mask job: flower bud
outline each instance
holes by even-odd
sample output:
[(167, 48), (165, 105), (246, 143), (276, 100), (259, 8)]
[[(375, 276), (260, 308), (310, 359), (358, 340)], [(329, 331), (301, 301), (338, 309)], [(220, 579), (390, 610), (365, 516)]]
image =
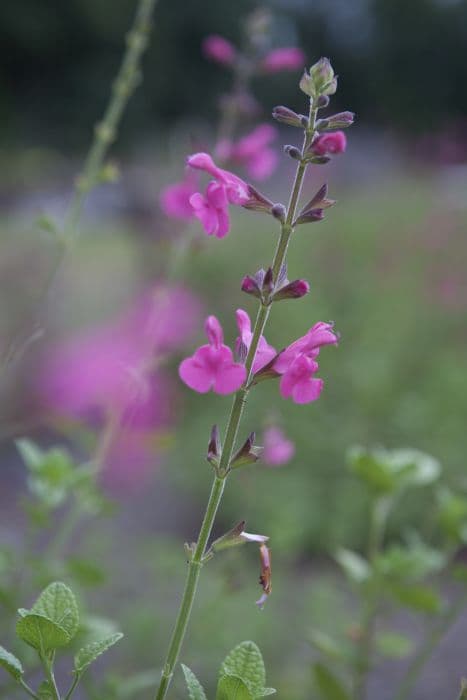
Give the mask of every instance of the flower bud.
[(283, 204), (279, 203), (275, 203), (277, 204), (274, 204), (271, 210), (271, 214), (282, 223), (285, 221), (286, 215), (286, 208)]
[[(323, 157), (327, 157), (329, 155), (336, 155), (345, 152), (347, 141), (345, 134), (341, 131), (334, 131), (336, 132), (319, 135), (313, 142), (308, 149), (307, 154)], [(317, 162), (315, 159), (313, 162)], [(323, 162), (328, 162), (327, 160)]]
[(349, 111), (345, 111), (331, 116), (317, 122), (316, 126), (319, 132), (327, 131), (331, 131), (339, 129), (346, 128), (352, 125), (354, 121), (355, 114)]
[(326, 108), (329, 105), (330, 99), (327, 95), (322, 95), (317, 99), (316, 104), (317, 108), (320, 109)]
[(288, 155), (293, 159), (297, 160), (301, 160), (301, 154), (300, 150), (296, 147), (291, 145), (287, 145), (285, 146), (284, 147), (284, 152)]
[(275, 106), (272, 112), (272, 116), (276, 121), (292, 126), (302, 128), (302, 115), (297, 114), (292, 110), (284, 106)]
[(261, 292), (259, 287), (255, 278), (247, 274), (242, 280), (241, 289), (244, 293), (250, 294), (258, 298), (261, 298)]
[(253, 463), (259, 459), (263, 449), (262, 447), (254, 446), (255, 434), (253, 431), (248, 437), (244, 444), (233, 457), (228, 468), (233, 469)]
[(286, 299), (295, 299), (300, 298), (307, 294), (310, 290), (310, 284), (305, 280), (301, 279), (297, 279), (287, 284), (277, 291), (273, 296), (273, 301), (278, 301)]
[(257, 190), (252, 185), (247, 185), (248, 189), (248, 200), (241, 205), (244, 208), (249, 210), (267, 213), (271, 213), (272, 208), (273, 204), (269, 199)]
[[(309, 72), (305, 71), (299, 85), (301, 90), (312, 98), (318, 98), (334, 94), (337, 89), (337, 78), (334, 73), (331, 63), (328, 58), (322, 58), (310, 68)], [(322, 107), (319, 103), (317, 106)]]

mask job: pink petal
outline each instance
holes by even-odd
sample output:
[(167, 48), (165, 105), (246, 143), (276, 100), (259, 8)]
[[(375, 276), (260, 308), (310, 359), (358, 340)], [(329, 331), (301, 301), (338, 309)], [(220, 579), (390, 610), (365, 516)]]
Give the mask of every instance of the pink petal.
[(219, 394), (225, 395), (226, 394), (232, 393), (238, 390), (246, 379), (246, 368), (242, 365), (233, 363), (229, 365), (227, 364), (218, 370), (214, 386), (214, 391)]
[(219, 349), (223, 342), (223, 332), (221, 324), (218, 320), (214, 315), (210, 315), (206, 320), (205, 325), (205, 331), (208, 338), (209, 342), (214, 348)]
[(202, 364), (193, 356), (182, 361), (179, 367), (179, 375), (183, 382), (192, 389), (200, 393), (205, 393), (209, 391), (215, 379), (211, 368), (207, 367)]
[(322, 379), (314, 378), (300, 379), (295, 385), (292, 392), (293, 401), (298, 404), (305, 404), (314, 401), (318, 399), (322, 390), (324, 383)]

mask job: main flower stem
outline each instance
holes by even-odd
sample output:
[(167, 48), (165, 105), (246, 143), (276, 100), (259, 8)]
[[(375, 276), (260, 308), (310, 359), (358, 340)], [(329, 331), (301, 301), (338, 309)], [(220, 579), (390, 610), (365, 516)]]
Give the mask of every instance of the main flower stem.
[[(188, 572), (180, 607), (178, 612), (160, 682), (155, 700), (164, 700), (168, 690), (184, 639), (190, 617), (205, 553), (208, 542), (223, 494), (229, 467), (248, 394), (253, 365), (260, 339), (263, 334), (269, 317), (271, 305), (260, 303), (253, 331), (252, 339), (245, 363), (247, 377), (244, 384), (235, 395), (226, 430), (224, 444), (195, 549), (188, 563)], [(297, 167), (288, 206), (286, 218), (281, 226), (281, 230), (272, 265), (275, 281), (285, 262), (289, 243), (307, 164), (302, 158)], [(309, 125), (305, 132), (302, 150), (303, 156), (315, 133), (316, 110), (310, 102)]]

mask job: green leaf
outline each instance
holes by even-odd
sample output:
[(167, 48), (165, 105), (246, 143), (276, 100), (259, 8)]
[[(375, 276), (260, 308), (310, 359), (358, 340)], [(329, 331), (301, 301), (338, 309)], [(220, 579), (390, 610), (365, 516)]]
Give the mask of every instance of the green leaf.
[(220, 671), (220, 676), (236, 676), (244, 682), (254, 697), (259, 696), (265, 685), (266, 677), (265, 669), (263, 659), (260, 651), (257, 645), (251, 641), (244, 641), (238, 645), (227, 655), (222, 664)]
[(418, 585), (402, 586), (404, 585), (391, 585), (388, 590), (394, 598), (404, 606), (416, 611), (430, 613), (436, 613), (440, 611), (441, 607), (441, 601), (437, 592), (428, 586)]
[(188, 690), (190, 700), (206, 700), (206, 696), (204, 690), (202, 686), (199, 682), (195, 675), (188, 667), (183, 664), (181, 664), (182, 669), (184, 674), (186, 683)]
[(17, 623), (16, 629), (18, 637), (31, 646), (40, 652), (45, 652), (66, 646), (70, 642), (70, 637), (66, 630), (46, 617), (33, 613), (27, 612), (20, 617)]
[(392, 658), (403, 658), (409, 655), (413, 649), (413, 641), (404, 635), (392, 632), (388, 632), (378, 636), (376, 640), (376, 647), (380, 654)]
[(359, 584), (363, 583), (369, 579), (371, 575), (371, 569), (367, 560), (357, 553), (347, 549), (341, 548), (336, 552), (335, 557), (336, 561), (342, 568), (349, 579), (355, 583)]
[(224, 675), (219, 679), (216, 696), (216, 700), (254, 700), (254, 695), (252, 695), (248, 687), (240, 677), (233, 675)]
[(80, 674), (102, 654), (123, 638), (123, 633), (116, 633), (103, 639), (89, 644), (80, 649), (75, 656), (74, 661), (74, 673)]
[(0, 665), (17, 680), (23, 675), (24, 671), (21, 662), (16, 657), (1, 646), (0, 647)]
[(419, 540), (406, 547), (398, 545), (394, 545), (390, 547), (376, 558), (375, 566), (376, 570), (384, 580), (390, 579), (394, 581), (409, 581), (414, 582), (422, 580), (432, 574), (439, 572), (445, 564), (445, 556), (440, 552), (435, 549), (429, 547)]
[(48, 619), (65, 630), (70, 640), (76, 635), (79, 625), (79, 614), (76, 599), (71, 589), (61, 582), (54, 582), (46, 587), (32, 607), (30, 612), (40, 615)]
[(68, 452), (60, 448), (55, 448), (45, 451), (41, 450), (36, 444), (29, 440), (24, 439), (17, 441), (17, 447), (29, 471), (28, 486), (31, 492), (44, 504), (50, 508), (54, 508), (60, 505), (65, 501), (72, 483), (75, 469), (74, 464)]
[(330, 671), (324, 664), (316, 663), (313, 668), (313, 675), (316, 687), (323, 700), (350, 700), (351, 696), (345, 688), (341, 680)]

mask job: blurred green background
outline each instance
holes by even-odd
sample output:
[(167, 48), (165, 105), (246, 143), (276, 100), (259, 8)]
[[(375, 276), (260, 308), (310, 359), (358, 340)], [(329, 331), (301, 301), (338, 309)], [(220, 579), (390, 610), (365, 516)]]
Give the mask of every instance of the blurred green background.
[[(346, 450), (352, 444), (416, 447), (440, 459), (446, 483), (455, 489), (467, 486), (465, 471), (467, 396), (466, 317), (467, 123), (467, 2), (434, 0), (301, 1), (266, 3), (273, 13), (272, 45), (301, 45), (310, 61), (329, 55), (341, 81), (334, 107), (358, 112), (345, 157), (313, 172), (305, 188), (311, 195), (326, 179), (338, 204), (318, 226), (300, 228), (293, 239), (289, 261), (290, 278), (303, 277), (311, 282), (311, 294), (300, 301), (277, 304), (266, 338), (279, 349), (320, 320), (334, 320), (342, 336), (340, 346), (323, 352), (319, 370), (326, 387), (319, 402), (303, 407), (279, 399), (276, 383), (264, 383), (252, 393), (241, 434), (263, 429), (265, 419), (277, 419), (297, 448), (293, 462), (276, 470), (259, 465), (231, 479), (216, 531), (220, 534), (242, 518), (250, 530), (271, 536), (274, 566), (274, 593), (262, 614), (252, 605), (258, 594), (256, 552), (230, 552), (213, 563), (203, 576), (200, 598), (182, 657), (212, 689), (214, 668), (233, 644), (252, 637), (263, 648), (269, 669), (268, 680), (288, 700), (309, 697), (312, 625), (342, 626), (353, 617), (328, 556), (337, 546), (364, 547), (368, 500), (344, 467)], [(194, 234), (198, 243), (178, 273), (201, 298), (206, 311), (221, 318), (229, 343), (235, 338), (234, 311), (238, 306), (254, 314), (255, 304), (238, 289), (242, 277), (269, 263), (278, 229), (263, 215), (235, 211), (232, 232), (226, 240), (207, 239), (165, 219), (157, 202), (161, 187), (181, 177), (184, 157), (197, 143), (205, 143), (217, 116), (217, 98), (229, 88), (229, 74), (204, 59), (199, 48), (204, 35), (217, 32), (237, 42), (245, 16), (258, 6), (251, 2), (159, 0), (150, 49), (144, 61), (144, 83), (131, 101), (114, 154), (123, 172), (119, 184), (100, 187), (89, 200), (81, 236), (47, 301), (46, 335), (20, 358), (3, 383), (1, 524), (6, 543), (20, 543), (25, 524), (18, 505), (26, 479), (11, 440), (27, 432), (44, 443), (63, 441), (85, 454), (83, 444), (43, 425), (33, 389), (38, 359), (51, 338), (105, 319), (123, 309), (140, 291), (164, 274), (173, 240)], [(0, 221), (0, 341), (3, 346), (32, 323), (35, 299), (51, 268), (56, 242), (34, 224), (43, 211), (60, 220), (93, 128), (105, 105), (135, 5), (134, 1), (86, 0), (4, 0), (0, 5), (0, 199), (3, 211)], [(161, 661), (184, 576), (183, 540), (194, 540), (212, 474), (204, 456), (211, 424), (225, 425), (229, 401), (215, 395), (201, 396), (179, 386), (178, 424), (148, 487), (130, 494), (116, 492), (119, 508), (109, 521), (103, 518), (83, 526), (71, 543), (72, 551), (105, 562), (109, 572), (92, 600), (92, 608), (117, 620), (127, 633), (119, 671), (149, 668)], [(429, 671), (414, 698), (454, 697), (460, 675), (467, 673), (458, 631), (436, 661), (438, 671)], [(266, 119), (275, 104), (304, 109), (294, 73), (259, 79), (254, 86)], [(430, 535), (434, 529), (431, 494), (404, 498), (390, 522), (390, 536), (396, 540), (411, 523)], [(277, 201), (286, 200), (294, 168), (284, 156), (280, 173), (260, 188)], [(397, 673), (391, 663), (372, 679), (371, 697), (391, 698), (384, 679)], [(2, 635), (12, 634), (14, 616), (6, 615)], [(288, 144), (296, 134), (283, 130), (280, 141)], [(184, 697), (177, 677), (177, 697)]]

